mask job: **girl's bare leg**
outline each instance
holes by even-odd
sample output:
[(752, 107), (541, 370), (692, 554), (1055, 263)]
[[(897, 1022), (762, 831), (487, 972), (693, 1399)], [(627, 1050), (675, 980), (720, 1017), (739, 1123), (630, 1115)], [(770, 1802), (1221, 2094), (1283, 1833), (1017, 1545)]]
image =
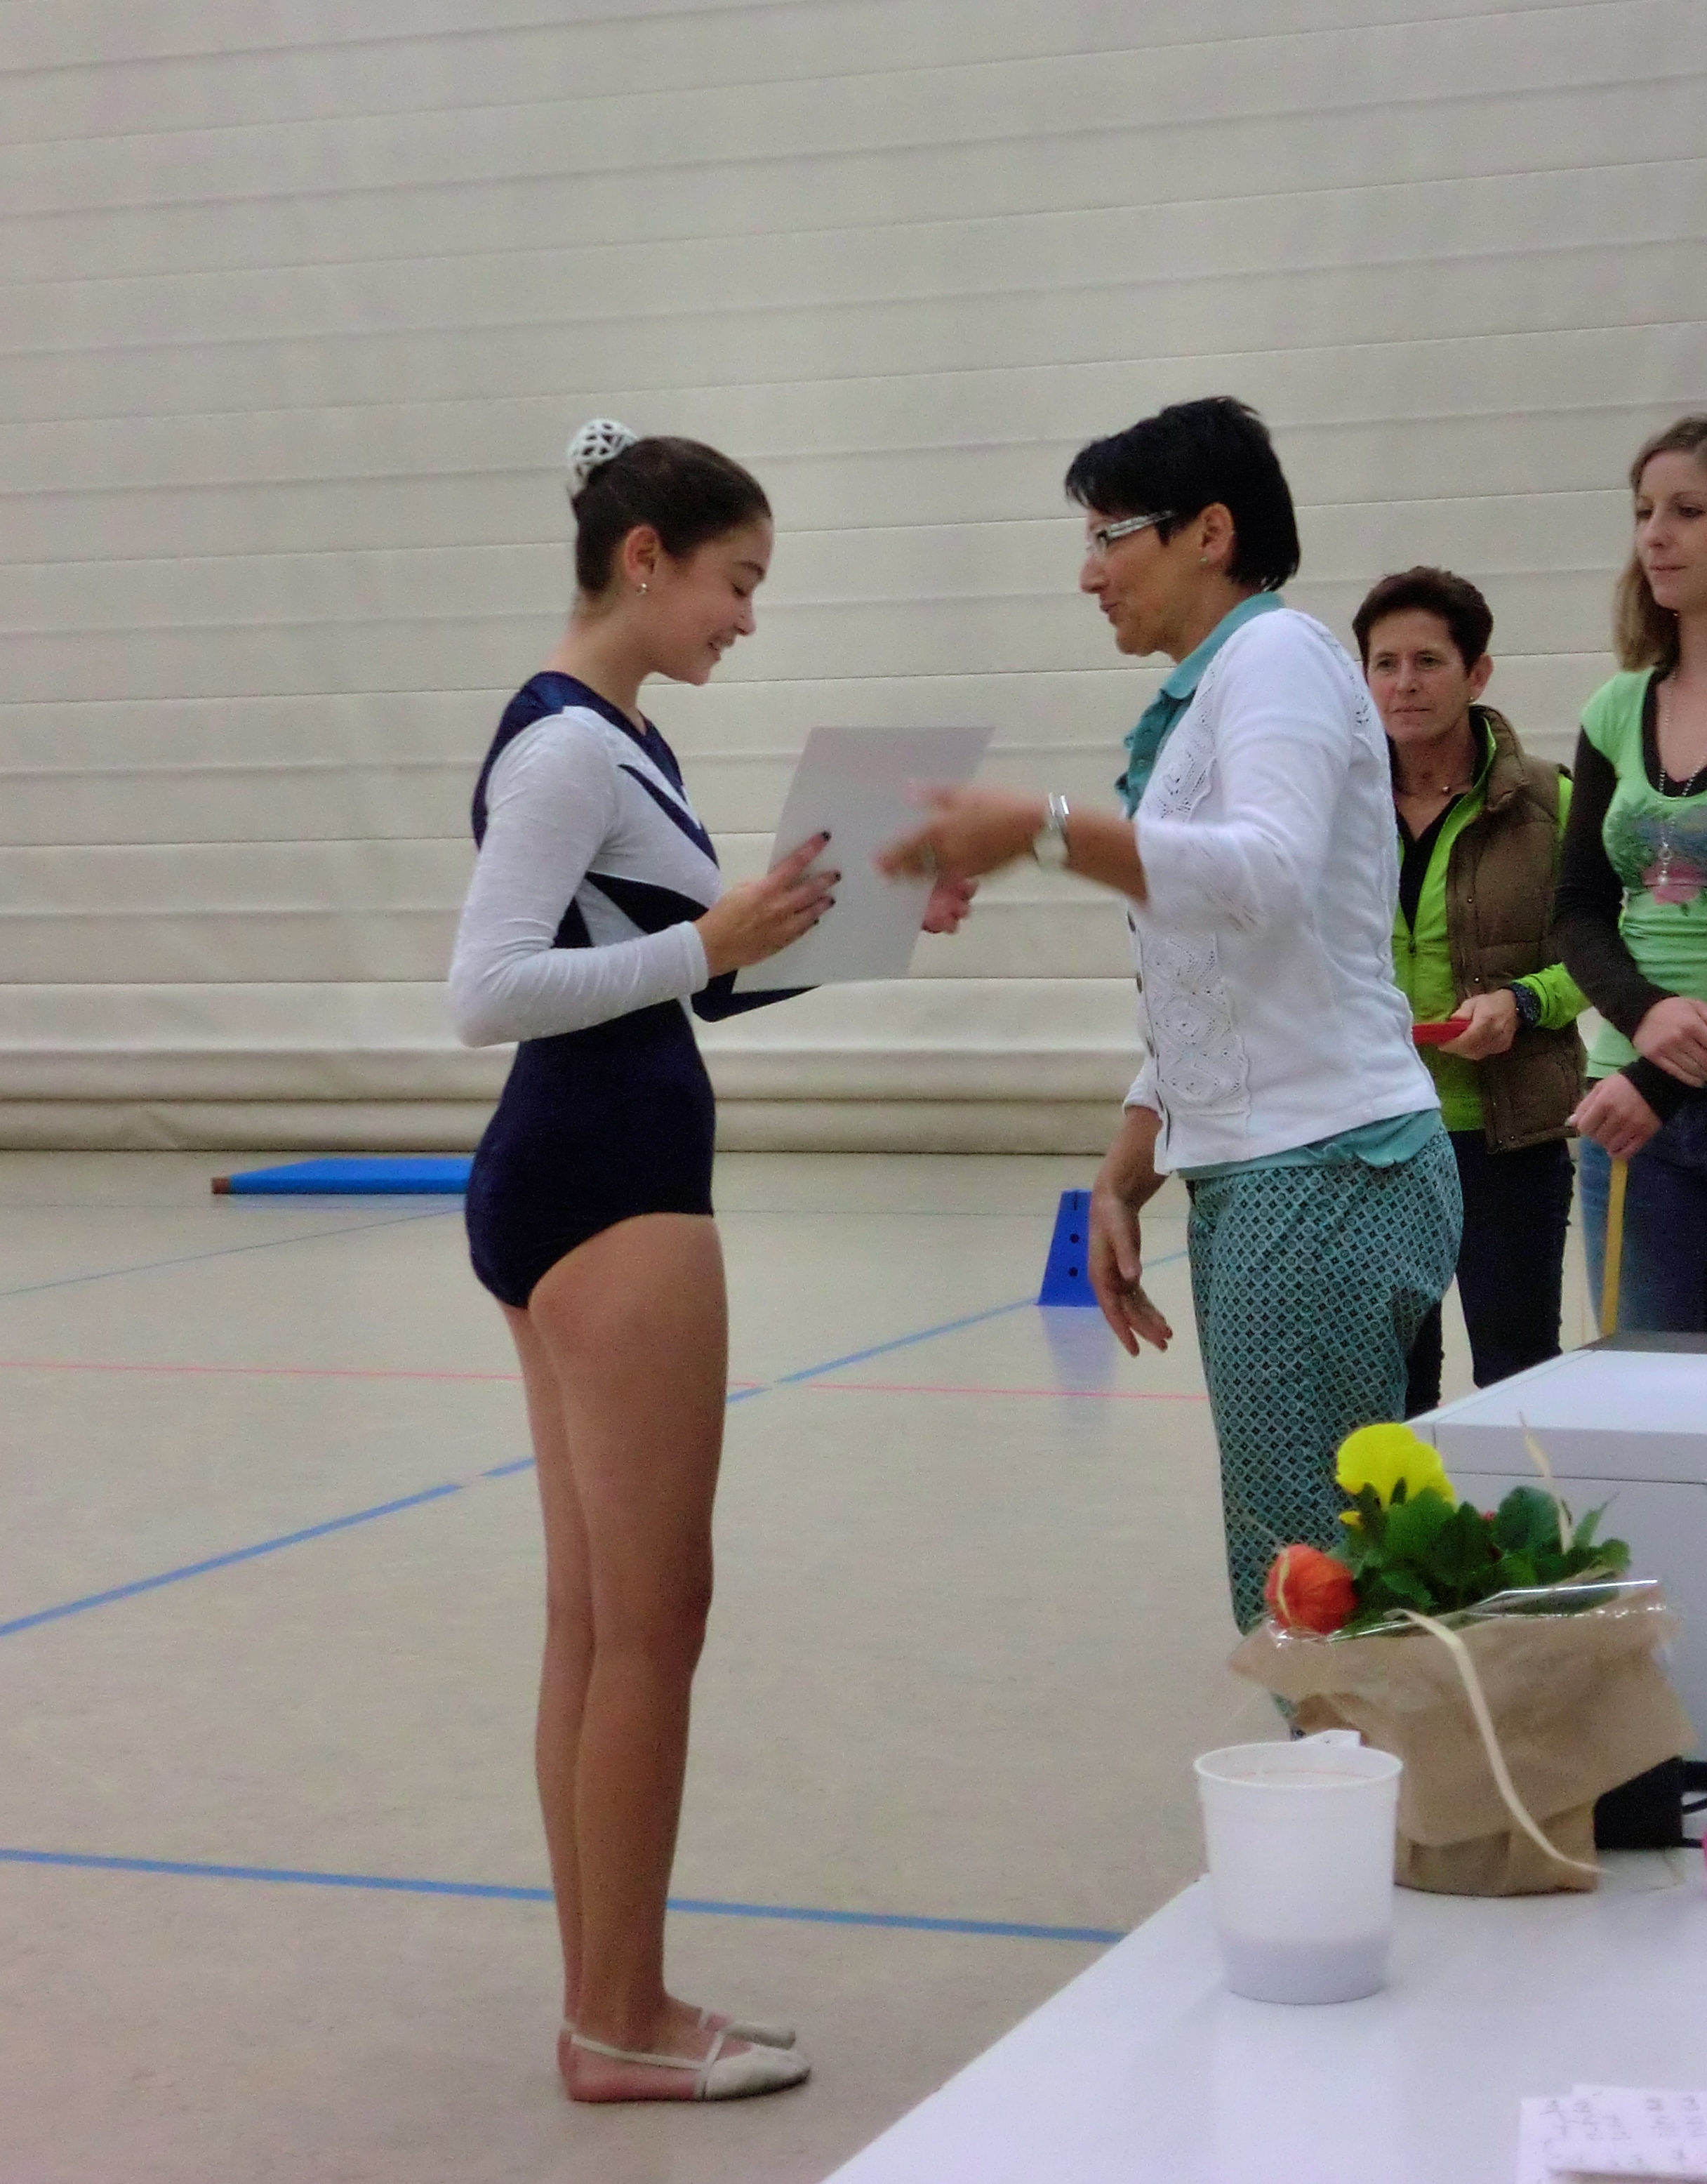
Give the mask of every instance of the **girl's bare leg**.
[[(547, 1817), (554, 1869), (571, 1876), (568, 1903), (559, 1894), (572, 2015), (586, 2036), (622, 2049), (693, 2055), (710, 2044), (695, 2012), (667, 1996), (662, 1964), (664, 1913), (685, 1773), (692, 1680), (702, 1646), (711, 1591), (711, 1518), (726, 1396), (726, 1312), (720, 1251), (713, 1222), (702, 1217), (649, 1214), (604, 1231), (554, 1266), (535, 1288), (525, 1316), (557, 1388), (570, 1485), (557, 1495), (542, 1481), (552, 1569), (560, 1574), (566, 1640), (547, 1660), (568, 1719), (543, 1736), (541, 1792), (558, 1810)], [(623, 2064), (564, 2048), (564, 2077), (576, 2098), (686, 2097), (691, 2075)], [(573, 1635), (590, 1617), (592, 1646), (583, 1674)], [(575, 1696), (579, 1696), (579, 1741), (564, 1755)], [(556, 1462), (560, 1445), (542, 1436)]]
[(580, 1953), (580, 1875), (575, 1821), (576, 1758), (594, 1645), (587, 1543), (569, 1452), (561, 1392), (544, 1346), (525, 1312), (503, 1306), (521, 1365), (544, 1525), (547, 1564), (547, 1617), (536, 1733), (536, 1776), (543, 1819), (564, 1965), (564, 2016), (575, 2019)]

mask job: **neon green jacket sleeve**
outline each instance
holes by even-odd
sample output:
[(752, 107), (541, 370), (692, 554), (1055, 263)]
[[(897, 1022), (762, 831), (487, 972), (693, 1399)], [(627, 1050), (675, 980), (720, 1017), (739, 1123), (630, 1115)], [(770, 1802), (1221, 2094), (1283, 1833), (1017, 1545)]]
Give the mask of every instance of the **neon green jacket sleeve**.
[[(1534, 992), (1543, 1006), (1539, 1028), (1554, 1031), (1570, 1026), (1589, 1004), (1561, 962), (1555, 962), (1543, 970), (1514, 981)], [(1570, 809), (1572, 785), (1568, 777), (1561, 775), (1559, 785), (1558, 828), (1562, 841)]]

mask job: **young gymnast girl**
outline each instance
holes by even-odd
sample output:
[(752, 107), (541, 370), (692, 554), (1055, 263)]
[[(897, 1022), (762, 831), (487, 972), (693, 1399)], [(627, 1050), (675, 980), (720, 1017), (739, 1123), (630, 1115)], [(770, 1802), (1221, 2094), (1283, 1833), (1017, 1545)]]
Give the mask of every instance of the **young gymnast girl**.
[(503, 1308), (520, 1360), (546, 1529), (548, 1613), (535, 1757), (565, 1966), (559, 2067), (570, 2098), (590, 2102), (733, 2098), (795, 2086), (809, 2071), (788, 2027), (742, 2023), (673, 1998), (664, 1984), (664, 1925), (687, 1749), (690, 1691), (712, 1595), (711, 1518), (726, 1397), (726, 1314), (722, 1261), (712, 1213), (713, 1096), (684, 1004), (712, 1017), (737, 1008), (732, 977), (803, 934), (831, 904), (836, 872), (809, 871), (826, 838), (807, 842), (764, 878), (726, 889), (670, 749), (638, 706), (648, 675), (700, 685), (754, 621), (753, 599), (772, 556), (771, 511), (757, 481), (712, 448), (598, 422), (582, 428), (569, 450), (578, 596), (561, 643), (505, 710), (474, 793), (477, 857), (449, 974), (453, 1018), (465, 1044), (519, 1041), (515, 1061), (472, 1166), (466, 1219), (475, 1272)]

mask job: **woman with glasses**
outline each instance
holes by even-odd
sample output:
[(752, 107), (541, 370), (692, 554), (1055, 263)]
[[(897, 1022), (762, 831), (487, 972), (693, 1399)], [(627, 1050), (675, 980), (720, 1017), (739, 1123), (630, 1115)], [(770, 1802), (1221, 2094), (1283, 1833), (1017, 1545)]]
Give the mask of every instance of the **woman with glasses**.
[(1292, 496), (1261, 419), (1239, 402), (1217, 398), (1177, 404), (1081, 450), (1067, 471), (1066, 492), (1087, 513), (1087, 551), (1079, 587), (1098, 604), (1122, 654), (1165, 653), (1176, 664), (1128, 739), (1120, 815), (981, 788), (932, 793), (931, 822), (885, 853), (886, 870), (979, 875), (1027, 855), (1115, 890), (1126, 900), (1147, 1056), (1093, 1191), (1089, 1268), (1103, 1312), (1127, 1351), (1167, 1345), (1172, 1330), (1142, 1286), (1141, 1210), (1171, 1171), (1187, 1179), (1194, 1306), (1220, 1456), (1231, 1588), (1241, 1628), (1260, 1619), (1265, 1574), (1278, 1543), (1333, 1544), (1343, 1501), (1332, 1479), (1337, 1443), (1357, 1425), (1403, 1417), (1408, 1352), (1423, 1318), (1453, 1278), (1461, 1219), (1458, 1175), (1432, 1083), (1416, 1056), (1390, 954), (1398, 877), (1386, 743), (1358, 669), (1329, 632), (1278, 596), (1300, 558)]

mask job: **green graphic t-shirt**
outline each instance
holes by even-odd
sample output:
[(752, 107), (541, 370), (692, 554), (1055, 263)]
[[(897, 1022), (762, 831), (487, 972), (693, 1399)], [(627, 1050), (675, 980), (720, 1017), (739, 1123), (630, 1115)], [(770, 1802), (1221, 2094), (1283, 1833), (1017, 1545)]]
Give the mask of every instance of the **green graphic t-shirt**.
[[(1626, 891), (1620, 932), (1643, 975), (1667, 991), (1707, 1000), (1707, 785), (1688, 798), (1660, 794), (1649, 780), (1643, 748), (1643, 718), (1652, 670), (1616, 675), (1590, 699), (1582, 719), (1583, 732), (1617, 774), (1617, 785), (1606, 815), (1603, 837), (1609, 861)], [(1588, 1074), (1599, 1078), (1622, 1069), (1637, 1056), (1632, 1043), (1609, 1023), (1601, 1027), (1589, 1056)]]

